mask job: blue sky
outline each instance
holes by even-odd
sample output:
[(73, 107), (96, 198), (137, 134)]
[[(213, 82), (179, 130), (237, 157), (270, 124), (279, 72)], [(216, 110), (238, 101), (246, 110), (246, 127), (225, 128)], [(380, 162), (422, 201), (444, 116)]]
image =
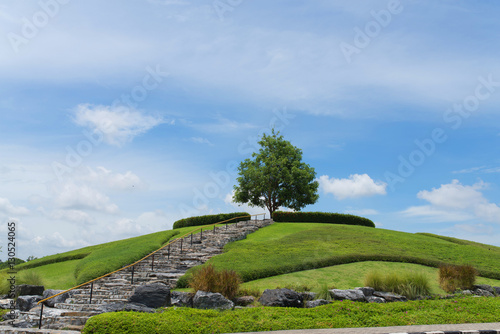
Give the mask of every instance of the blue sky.
[(258, 138), (275, 126), (291, 142), (303, 150), (303, 160), (315, 168), (320, 185), (320, 201), (304, 210), (350, 213), (366, 216), (383, 228), (411, 232), (431, 232), (500, 246), (500, 114), (500, 72), (498, 35), (500, 7), (495, 1), (317, 1), (179, 0), (82, 1), (56, 0), (24, 1), (5, 0), (0, 5), (0, 215), (3, 250), (7, 242), (6, 222), (17, 221), (17, 255), (22, 258), (44, 255), (171, 228), (173, 222), (186, 216), (245, 210), (260, 214), (264, 209), (239, 207), (230, 201), (236, 177), (234, 166), (252, 154)]

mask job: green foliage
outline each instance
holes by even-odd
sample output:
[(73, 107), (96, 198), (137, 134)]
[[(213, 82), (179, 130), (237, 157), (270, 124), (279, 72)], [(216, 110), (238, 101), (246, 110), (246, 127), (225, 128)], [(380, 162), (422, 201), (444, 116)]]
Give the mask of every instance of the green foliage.
[(448, 264), (439, 266), (439, 281), (442, 288), (444, 290), (447, 292), (452, 293), (459, 289), (464, 290), (473, 288), (476, 280), (477, 270), (473, 266), (469, 265), (451, 265)]
[(119, 333), (123, 334), (176, 333), (191, 333), (195, 334), (210, 333), (226, 333), (328, 328), (404, 326), (409, 325), (442, 324), (479, 323), (498, 322), (498, 310), (500, 306), (500, 298), (481, 298), (466, 297), (457, 299), (411, 301), (404, 303), (387, 303), (383, 304), (337, 301), (330, 304), (312, 309), (300, 308), (284, 308), (262, 307), (239, 309), (226, 311), (202, 310), (187, 308), (169, 308), (155, 314), (132, 312), (117, 312), (101, 314), (90, 318), (83, 329), (82, 334), (106, 334)]
[(297, 222), (302, 223), (306, 222), (311, 223), (319, 223), (338, 224), (355, 225), (371, 227), (376, 227), (372, 220), (366, 218), (348, 214), (333, 213), (319, 212), (293, 212), (275, 211), (272, 217), (275, 222)]
[(319, 184), (315, 179), (316, 173), (314, 169), (302, 161), (302, 150), (294, 146), (273, 130), (271, 135), (264, 134), (259, 143), (261, 147), (258, 153), (252, 153), (252, 159), (247, 159), (241, 162), (238, 168), (239, 176), (237, 180), (238, 184), (234, 187), (235, 191), (233, 201), (237, 203), (247, 203), (252, 206), (257, 207), (267, 208), (271, 214), (280, 207), (287, 207), (298, 211), (307, 205), (315, 203), (319, 197), (317, 191)]
[(39, 285), (43, 286), (44, 285), (44, 281), (42, 277), (38, 272), (34, 270), (29, 270), (31, 271), (21, 271), (16, 279), (16, 284), (19, 285), (23, 284), (32, 285)]
[[(5, 269), (10, 267), (11, 262), (7, 261), (5, 262), (0, 262), (0, 270)], [(17, 270), (17, 266), (26, 262), (23, 260), (15, 257), (13, 262)]]
[[(245, 239), (226, 245), (224, 253), (209, 260), (217, 269), (232, 269), (239, 273), (245, 282), (273, 276), (305, 270), (328, 267), (336, 265), (366, 261), (379, 261), (413, 263), (437, 268), (444, 263), (464, 264), (474, 262), (481, 276), (500, 280), (500, 248), (493, 246), (488, 248), (470, 245), (462, 245), (433, 237), (389, 230), (343, 225), (310, 223), (306, 224), (286, 223), (272, 224), (251, 234)], [(187, 276), (191, 275), (189, 270)]]
[(334, 289), (336, 288), (325, 283), (322, 283), (315, 291), (317, 295), (316, 294), (316, 299), (323, 299), (329, 301), (333, 300), (332, 299), (331, 295), (329, 291), (329, 290)]
[[(213, 215), (208, 215), (185, 218), (177, 221), (173, 224), (173, 229), (176, 229), (184, 227), (195, 226), (209, 225), (228, 220), (234, 218), (238, 219), (231, 220), (230, 223), (235, 223), (241, 221), (245, 221), (251, 219), (250, 213), (244, 212), (236, 212), (234, 213), (219, 214)], [(241, 217), (243, 218), (236, 218)]]
[(71, 251), (67, 253), (61, 254), (57, 254), (49, 256), (44, 257), (39, 259), (35, 259), (24, 263), (16, 268), (17, 269), (22, 270), (34, 268), (51, 264), (69, 261), (81, 259), (85, 258), (91, 252), (86, 252), (89, 248), (85, 248), (80, 250), (75, 251)]
[(409, 299), (414, 299), (420, 296), (429, 296), (431, 293), (430, 282), (425, 274), (416, 272), (394, 272), (383, 274), (377, 271), (372, 271), (365, 278), (365, 285), (373, 288), (378, 291), (390, 292), (405, 296)]
[(195, 292), (200, 290), (207, 292), (220, 293), (229, 299), (233, 299), (238, 293), (239, 287), (242, 282), (241, 279), (237, 273), (231, 270), (216, 270), (211, 264), (206, 266), (203, 266), (197, 269), (190, 278), (189, 285)]

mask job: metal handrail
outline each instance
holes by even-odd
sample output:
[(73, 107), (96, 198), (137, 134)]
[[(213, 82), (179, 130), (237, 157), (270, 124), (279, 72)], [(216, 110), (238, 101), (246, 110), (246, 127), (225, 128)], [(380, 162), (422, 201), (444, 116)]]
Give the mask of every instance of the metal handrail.
[(249, 217), (264, 215), (264, 221), (266, 213), (260, 214), (248, 215), (236, 217), (226, 220), (219, 222), (213, 224), (205, 225), (189, 232), (169, 242), (160, 248), (137, 261), (131, 264), (114, 271), (71, 288), (49, 297), (41, 300), (36, 304), (42, 304), (40, 318), (39, 328), (41, 327), (41, 323), (43, 310), (43, 302), (51, 299), (68, 292), (79, 288), (86, 285), (91, 284), (101, 279), (134, 266), (152, 256), (166, 247), (171, 245), (175, 242), (183, 239), (187, 236), (205, 228), (222, 224), (226, 223), (226, 224), (232, 220)]

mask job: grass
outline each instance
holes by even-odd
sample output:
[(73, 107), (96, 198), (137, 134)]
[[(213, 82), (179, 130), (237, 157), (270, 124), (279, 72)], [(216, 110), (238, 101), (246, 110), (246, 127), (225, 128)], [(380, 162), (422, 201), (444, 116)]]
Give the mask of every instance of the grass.
[[(437, 268), (441, 263), (460, 264), (473, 263), (481, 276), (491, 278), (500, 279), (500, 247), (471, 243), (459, 243), (432, 236), (357, 226), (316, 224), (317, 223), (276, 223), (249, 235), (247, 239), (226, 245), (225, 253), (213, 258), (208, 262), (221, 269), (232, 269), (239, 273), (245, 282), (268, 277), (304, 270), (328, 267), (335, 265), (365, 261), (384, 261), (420, 264)], [(181, 287), (187, 283), (187, 276), (180, 279)]]
[(365, 278), (364, 285), (371, 287), (378, 291), (391, 292), (407, 297), (409, 299), (415, 299), (420, 296), (430, 296), (430, 282), (427, 276), (423, 273), (419, 271), (407, 271), (401, 270), (381, 273), (379, 270), (368, 272)]
[[(427, 277), (430, 285), (430, 290), (432, 294), (447, 294), (439, 285), (439, 280), (438, 269), (421, 265), (406, 263), (382, 262), (370, 261), (346, 264), (317, 269), (301, 271), (250, 281), (242, 284), (241, 289), (264, 291), (265, 289), (285, 286), (286, 284), (303, 285), (309, 285), (313, 287), (313, 291), (319, 292), (322, 286), (334, 287), (340, 289), (347, 289), (364, 286), (364, 278), (370, 271), (377, 270), (383, 272), (410, 271), (421, 273)], [(500, 280), (495, 280), (486, 278), (478, 277), (477, 284), (486, 284), (494, 286), (500, 286)]]
[(428, 300), (381, 304), (371, 303), (337, 302), (312, 309), (301, 309), (261, 307), (226, 311), (202, 310), (183, 308), (171, 308), (162, 310), (160, 314), (148, 314), (129, 312), (106, 313), (90, 318), (86, 324), (82, 334), (98, 333), (102, 334), (113, 333), (133, 334), (146, 333), (224, 333), (258, 331), (327, 328), (370, 327), (435, 324), (484, 323), (498, 321), (498, 310), (500, 306), (500, 298), (485, 298), (463, 297), (449, 300)]

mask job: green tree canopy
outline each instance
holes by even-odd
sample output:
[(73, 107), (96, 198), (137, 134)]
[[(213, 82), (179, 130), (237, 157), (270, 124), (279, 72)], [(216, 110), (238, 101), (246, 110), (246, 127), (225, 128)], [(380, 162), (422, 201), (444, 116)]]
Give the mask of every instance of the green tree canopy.
[(302, 150), (294, 146), (273, 130), (271, 135), (264, 134), (258, 143), (261, 147), (258, 153), (253, 153), (251, 159), (247, 159), (241, 162), (238, 168), (239, 175), (237, 179), (238, 183), (234, 188), (235, 192), (232, 200), (237, 203), (247, 203), (251, 206), (267, 208), (271, 214), (280, 207), (285, 207), (298, 211), (307, 205), (315, 203), (319, 197), (317, 191), (319, 184), (315, 181), (316, 173), (314, 169), (302, 161)]

